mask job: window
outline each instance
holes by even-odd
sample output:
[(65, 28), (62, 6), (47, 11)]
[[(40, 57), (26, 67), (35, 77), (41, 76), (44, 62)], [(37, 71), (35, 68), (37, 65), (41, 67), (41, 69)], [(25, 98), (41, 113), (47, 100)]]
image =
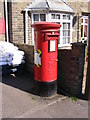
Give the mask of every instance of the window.
[(63, 15), (63, 19), (66, 20), (70, 20), (70, 15)]
[(62, 35), (63, 37), (62, 36), (63, 44), (70, 43), (70, 23), (63, 23), (62, 29), (63, 29), (62, 33), (64, 34)]
[(88, 16), (83, 16), (81, 20), (81, 42), (87, 42), (88, 30)]
[(51, 22), (55, 22), (56, 23), (61, 24), (61, 27), (59, 31), (60, 37), (58, 42), (58, 46), (61, 46), (70, 45), (70, 44), (72, 41), (72, 15), (68, 14), (60, 14), (54, 13), (56, 14), (51, 14)]
[[(41, 22), (46, 21), (46, 14), (42, 13), (43, 14), (37, 13), (32, 13), (32, 24), (34, 24), (36, 22)], [(34, 44), (34, 29), (32, 27), (32, 44)]]
[(60, 19), (60, 14), (51, 14), (51, 19)]
[(46, 21), (46, 14), (33, 14), (33, 22), (37, 22), (40, 21), (38, 22), (42, 21)]
[(51, 14), (51, 19), (55, 19), (55, 14)]
[[(71, 45), (70, 44), (72, 41), (72, 15), (70, 14), (56, 13), (44, 13), (46, 14), (42, 13), (32, 13), (32, 24), (35, 22), (42, 22), (43, 21), (52, 22), (56, 23), (61, 24), (61, 28), (59, 30), (59, 34), (60, 34), (58, 42), (58, 47), (65, 46)], [(32, 27), (32, 39), (34, 45), (34, 30)]]
[(34, 14), (33, 17), (34, 21), (39, 21), (39, 14)]
[(40, 14), (40, 21), (46, 21), (46, 15), (44, 14)]

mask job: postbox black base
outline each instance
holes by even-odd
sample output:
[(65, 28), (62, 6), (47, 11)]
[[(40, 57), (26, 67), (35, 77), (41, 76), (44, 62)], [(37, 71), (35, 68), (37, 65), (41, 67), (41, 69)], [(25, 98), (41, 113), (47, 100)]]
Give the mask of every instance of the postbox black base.
[(34, 85), (35, 89), (35, 94), (36, 94), (43, 97), (48, 97), (56, 94), (57, 92), (57, 80), (56, 80), (52, 82), (42, 82), (35, 80), (35, 87)]

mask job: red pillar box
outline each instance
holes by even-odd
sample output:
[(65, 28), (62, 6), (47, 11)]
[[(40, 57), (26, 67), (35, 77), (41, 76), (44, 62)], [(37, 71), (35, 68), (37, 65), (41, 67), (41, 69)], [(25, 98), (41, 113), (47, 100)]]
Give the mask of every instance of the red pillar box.
[(34, 52), (34, 71), (35, 87), (35, 92), (41, 96), (50, 96), (56, 93), (57, 91), (57, 64), (58, 58), (57, 60), (58, 52), (58, 45), (59, 33), (59, 29), (61, 25), (59, 24), (47, 22), (39, 22), (32, 25), (32, 26), (34, 29), (34, 37), (35, 41)]

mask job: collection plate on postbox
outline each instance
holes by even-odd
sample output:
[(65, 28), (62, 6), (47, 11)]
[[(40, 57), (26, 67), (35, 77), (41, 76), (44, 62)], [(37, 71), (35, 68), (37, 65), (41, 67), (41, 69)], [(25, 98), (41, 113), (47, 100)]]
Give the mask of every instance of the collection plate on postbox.
[(49, 43), (50, 47), (49, 45), (49, 52), (55, 52), (56, 44), (56, 40), (50, 40)]

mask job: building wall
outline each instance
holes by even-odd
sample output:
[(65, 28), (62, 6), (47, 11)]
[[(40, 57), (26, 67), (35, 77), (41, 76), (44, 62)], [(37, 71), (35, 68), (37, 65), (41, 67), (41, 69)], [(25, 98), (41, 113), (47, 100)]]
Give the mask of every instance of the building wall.
[[(28, 4), (32, 3), (31, 2), (27, 3), (28, 2), (19, 2), (21, 3), (17, 2), (13, 2), (15, 3), (12, 3), (12, 39), (13, 43), (24, 43), (25, 39), (25, 12), (23, 12), (23, 11), (27, 5)], [(29, 44), (31, 44), (31, 25), (30, 27), (31, 23), (31, 19), (28, 15), (28, 24), (29, 24), (28, 28), (28, 32), (29, 34), (28, 33)]]
[[(23, 17), (24, 15), (25, 14), (20, 12), (28, 5), (26, 4), (30, 4), (32, 2), (26, 3), (28, 2), (24, 3), (22, 1), (22, 4), (17, 2), (18, 3), (12, 3), (12, 28), (13, 38), (13, 42), (18, 43), (24, 43), (25, 37), (25, 35), (24, 30), (25, 32), (24, 26), (24, 22), (25, 22)], [(81, 22), (82, 12), (87, 13), (88, 11), (88, 2), (82, 2), (84, 3), (80, 2), (68, 2), (69, 6), (70, 6), (75, 10), (75, 14), (73, 16), (73, 23), (72, 38), (72, 42), (80, 42), (81, 38)], [(29, 14), (28, 19), (28, 43), (31, 44), (32, 44), (31, 35), (31, 19)]]
[[(4, 3), (0, 1), (0, 19), (4, 19)], [(5, 34), (0, 34), (0, 41), (5, 41)]]
[[(25, 18), (25, 13), (21, 11), (28, 5), (26, 4), (30, 4), (31, 2), (33, 0), (30, 0), (30, 2), (12, 2), (11, 8), (12, 10), (12, 29), (11, 36), (12, 36), (10, 41), (14, 43), (24, 43), (25, 39), (25, 20), (24, 16)], [(73, 25), (72, 38), (72, 42), (76, 42), (81, 40), (81, 22), (82, 12), (83, 12), (87, 13), (88, 11), (88, 2), (82, 2), (84, 3), (78, 2), (68, 2), (68, 3), (75, 11), (75, 13), (73, 17)], [(31, 35), (31, 19), (29, 14), (28, 17), (28, 43), (31, 44), (32, 44)], [(3, 2), (0, 2), (0, 19), (3, 18), (4, 18), (4, 6)], [(0, 40), (6, 41), (5, 40), (5, 36), (4, 34), (0, 34)]]
[(68, 2), (68, 5), (72, 7), (75, 11), (75, 13), (73, 17), (73, 25), (72, 38), (72, 42), (76, 42), (81, 40), (81, 21), (82, 13), (88, 13), (88, 2)]
[[(21, 11), (24, 10), (28, 3), (29, 5), (31, 2), (33, 0), (30, 0), (30, 2), (12, 2), (11, 6), (9, 6), (10, 8), (8, 9), (12, 11), (9, 12), (12, 12), (9, 17), (10, 17), (9, 25), (9, 29), (11, 29), (9, 35), (10, 33), (10, 40), (8, 41), (15, 43), (24, 43), (25, 39), (25, 20), (24, 16), (25, 18), (25, 13)], [(29, 39), (28, 43), (31, 44), (31, 19), (29, 15), (28, 16), (28, 39)], [(0, 19), (4, 19), (4, 2), (1, 2), (0, 0)], [(0, 34), (0, 41), (5, 41), (5, 34)]]

